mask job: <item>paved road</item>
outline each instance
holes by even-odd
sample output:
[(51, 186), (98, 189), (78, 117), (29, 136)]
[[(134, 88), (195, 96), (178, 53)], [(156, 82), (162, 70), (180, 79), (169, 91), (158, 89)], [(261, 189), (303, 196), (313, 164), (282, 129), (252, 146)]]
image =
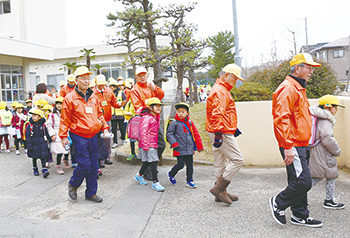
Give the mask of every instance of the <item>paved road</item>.
[[(335, 237), (349, 237), (350, 232), (349, 219), (349, 208), (339, 211), (330, 211), (321, 207), (324, 196), (324, 181), (309, 192), (309, 200), (311, 215), (323, 221), (324, 227), (315, 229), (295, 226), (289, 223), (283, 227), (274, 222), (271, 216), (268, 201), (269, 197), (278, 193), (286, 184), (286, 176), (284, 168), (242, 168), (229, 187), (229, 191), (240, 196), (238, 201), (229, 206), (214, 202), (212, 196), (208, 191), (213, 184), (214, 179), (212, 166), (195, 166), (195, 181), (199, 188), (193, 190), (184, 186), (185, 180), (185, 172), (181, 171), (177, 178), (178, 184), (174, 186), (167, 181), (166, 174), (170, 167), (166, 166), (159, 167), (160, 173), (160, 181), (166, 188), (165, 193), (159, 193), (152, 190), (150, 185), (140, 186), (133, 179), (133, 175), (139, 170), (139, 166), (117, 162), (103, 170), (105, 174), (100, 178), (98, 194), (105, 200), (98, 205), (85, 200), (83, 186), (78, 190), (78, 201), (69, 200), (67, 193), (67, 184), (72, 172), (72, 168), (61, 176), (54, 173), (54, 167), (50, 169), (51, 174), (47, 179), (32, 176), (31, 161), (23, 154), (16, 156), (13, 151), (10, 155), (0, 154), (0, 237), (108, 237), (139, 237), (143, 238), (154, 237)], [(342, 172), (337, 182), (336, 190), (343, 202), (350, 206), (350, 176)], [(288, 209), (287, 216), (291, 215)]]

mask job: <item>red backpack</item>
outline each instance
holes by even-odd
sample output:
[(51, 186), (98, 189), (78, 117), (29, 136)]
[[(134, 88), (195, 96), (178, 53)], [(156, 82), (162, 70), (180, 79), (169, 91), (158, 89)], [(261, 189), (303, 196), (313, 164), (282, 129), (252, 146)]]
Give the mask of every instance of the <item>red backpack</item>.
[(132, 116), (128, 122), (127, 130), (128, 138), (133, 139), (139, 141), (140, 137), (140, 132), (141, 116), (139, 115), (134, 115), (133, 118)]

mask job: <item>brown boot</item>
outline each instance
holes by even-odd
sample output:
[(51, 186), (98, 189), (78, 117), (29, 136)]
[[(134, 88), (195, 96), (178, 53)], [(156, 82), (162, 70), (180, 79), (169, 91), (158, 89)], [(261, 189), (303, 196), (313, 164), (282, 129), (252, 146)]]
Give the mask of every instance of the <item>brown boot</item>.
[(65, 169), (69, 169), (70, 167), (68, 160), (63, 160)]
[(69, 189), (68, 193), (70, 198), (73, 200), (77, 200), (77, 188), (75, 187), (73, 187), (69, 184), (71, 183), (68, 183), (68, 187)]
[(232, 201), (228, 196), (228, 195), (226, 191), (227, 186), (231, 183), (230, 182), (229, 180), (225, 180), (221, 175), (217, 181), (215, 185), (210, 191), (213, 195), (225, 203), (230, 205), (231, 203), (232, 205)]
[[(228, 196), (231, 200), (232, 201), (237, 201), (238, 200), (238, 196), (230, 194), (226, 192)], [(221, 200), (217, 197), (215, 197), (215, 202), (222, 202), (222, 200)]]

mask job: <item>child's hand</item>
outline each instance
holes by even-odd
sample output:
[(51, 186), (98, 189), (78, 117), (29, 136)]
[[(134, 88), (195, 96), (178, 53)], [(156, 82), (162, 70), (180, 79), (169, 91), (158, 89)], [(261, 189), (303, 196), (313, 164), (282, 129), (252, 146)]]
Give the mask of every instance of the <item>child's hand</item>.
[(203, 151), (204, 150), (198, 150), (199, 153)]
[(52, 142), (53, 141), (56, 141), (56, 136), (55, 135), (51, 137)]

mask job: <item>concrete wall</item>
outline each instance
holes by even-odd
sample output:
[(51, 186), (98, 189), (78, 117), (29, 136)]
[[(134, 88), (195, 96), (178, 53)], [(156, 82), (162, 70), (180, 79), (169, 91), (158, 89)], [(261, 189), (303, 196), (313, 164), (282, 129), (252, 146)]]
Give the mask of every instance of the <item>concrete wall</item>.
[[(238, 124), (238, 128), (242, 131), (243, 135), (237, 137), (238, 142), (242, 153), (244, 157), (244, 165), (259, 165), (276, 166), (284, 165), (282, 158), (279, 152), (278, 145), (273, 132), (272, 109), (272, 101), (263, 101), (261, 102), (237, 102)], [(340, 166), (346, 166), (350, 168), (350, 127), (348, 123), (350, 120), (350, 97), (339, 97), (340, 103), (346, 105), (345, 109), (341, 108), (340, 107), (336, 116), (337, 122), (334, 127), (334, 135), (338, 142), (342, 150), (341, 156), (337, 159)], [(316, 99), (309, 100), (311, 105), (318, 105), (318, 100)]]

